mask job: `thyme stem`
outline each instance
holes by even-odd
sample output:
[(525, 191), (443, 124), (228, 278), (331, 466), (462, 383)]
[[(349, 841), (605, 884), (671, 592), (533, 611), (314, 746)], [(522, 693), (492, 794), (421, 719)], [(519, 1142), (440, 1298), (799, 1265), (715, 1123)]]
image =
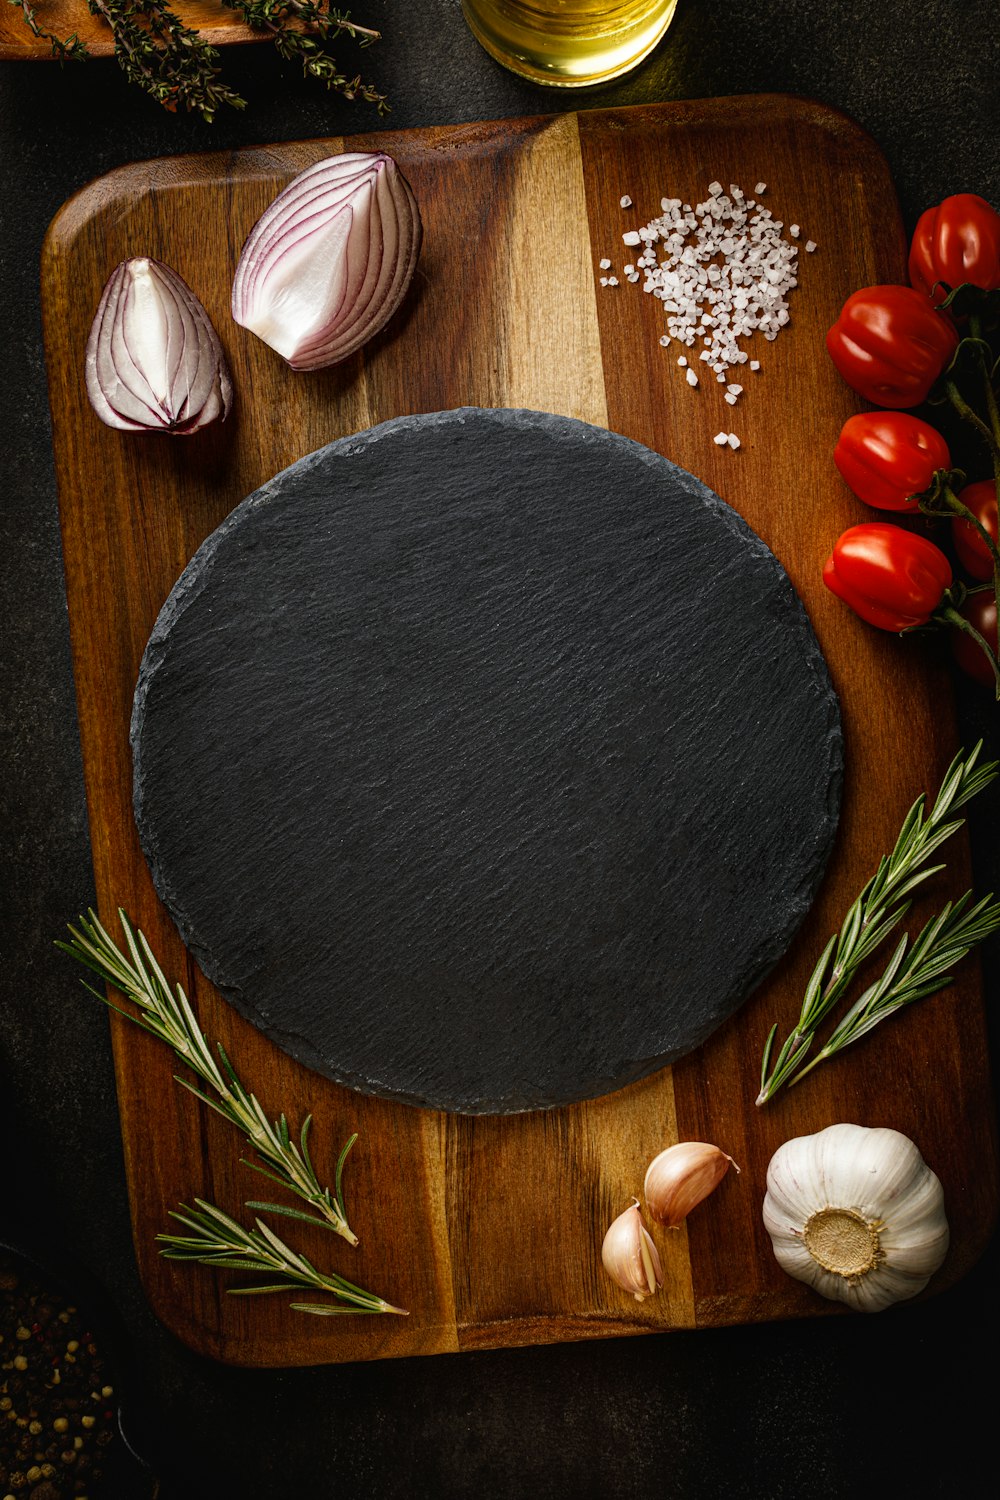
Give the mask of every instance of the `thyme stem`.
[(205, 42), (198, 31), (185, 26), (164, 0), (87, 0), (88, 10), (107, 24), (114, 38), (115, 56), (127, 78), (173, 113), (179, 108), (198, 112), (210, 123), (220, 104), (243, 110), (246, 101), (219, 81), (218, 51)]
[(358, 75), (350, 78), (340, 70), (330, 48), (331, 43), (345, 35), (364, 47), (380, 39), (379, 31), (353, 23), (348, 12), (343, 12), (322, 0), (221, 0), (224, 5), (238, 12), (246, 25), (253, 30), (268, 33), (282, 58), (300, 62), (304, 76), (316, 78), (329, 89), (337, 91), (349, 100), (360, 98), (377, 106), (379, 114), (388, 114), (389, 107), (386, 98)]
[(10, 4), (21, 10), (26, 25), (35, 37), (49, 42), (51, 52), (61, 63), (67, 60), (85, 60), (89, 55), (85, 44), (81, 42), (75, 33), (65, 38), (61, 38), (39, 25), (36, 12), (29, 0), (9, 0)]
[[(247, 104), (243, 98), (219, 80), (218, 51), (206, 42), (199, 31), (184, 25), (167, 0), (86, 0), (88, 10), (108, 27), (114, 43), (114, 55), (129, 81), (158, 101), (167, 111), (197, 111), (210, 123), (221, 104), (241, 111)], [(380, 115), (390, 110), (386, 98), (371, 84), (341, 72), (328, 44), (343, 36), (364, 48), (381, 39), (379, 31), (357, 23), (322, 0), (222, 0), (222, 4), (238, 12), (249, 29), (268, 35), (282, 57), (300, 62), (304, 73), (350, 100), (361, 99), (376, 105)], [(9, 0), (22, 14), (25, 23), (35, 37), (48, 41), (53, 55), (60, 60), (86, 61), (92, 54), (75, 33), (65, 39), (41, 27), (31, 0)]]

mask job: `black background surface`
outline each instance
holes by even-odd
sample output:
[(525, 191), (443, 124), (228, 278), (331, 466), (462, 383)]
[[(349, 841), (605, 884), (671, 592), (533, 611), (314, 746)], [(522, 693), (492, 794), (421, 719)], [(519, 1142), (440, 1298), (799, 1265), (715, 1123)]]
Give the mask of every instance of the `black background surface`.
[[(996, 1234), (978, 1265), (951, 1291), (883, 1314), (277, 1373), (226, 1368), (189, 1353), (152, 1318), (135, 1275), (106, 1017), (51, 942), (94, 899), (70, 660), (39, 315), (38, 259), (45, 228), (67, 195), (122, 162), (164, 154), (375, 129), (375, 109), (325, 94), (261, 46), (228, 52), (226, 74), (250, 101), (244, 115), (221, 114), (213, 125), (168, 115), (124, 83), (114, 65), (0, 64), (0, 313), (3, 415), (0, 501), (3, 905), (2, 1118), (5, 1162), (0, 1227), (8, 1237), (42, 1243), (60, 1264), (81, 1267), (112, 1299), (134, 1360), (128, 1429), (160, 1475), (166, 1497), (433, 1496), (539, 1497), (664, 1496), (852, 1496), (863, 1490), (924, 1496), (982, 1493), (992, 1472), (997, 1412), (993, 1390), (1000, 1256)], [(355, 19), (383, 28), (384, 40), (361, 61), (392, 100), (391, 128), (443, 124), (603, 105), (777, 91), (806, 95), (848, 111), (886, 152), (909, 231), (922, 209), (954, 191), (975, 191), (1000, 205), (997, 117), (998, 29), (994, 0), (851, 0), (830, 6), (797, 0), (683, 0), (667, 41), (629, 81), (569, 96), (522, 83), (495, 65), (468, 35), (456, 0), (364, 0)], [(970, 813), (977, 889), (998, 888), (995, 788)], [(990, 755), (998, 754), (997, 710), (988, 695), (958, 682), (962, 743), (984, 734)], [(996, 940), (984, 954), (994, 1058), (1000, 1045)]]

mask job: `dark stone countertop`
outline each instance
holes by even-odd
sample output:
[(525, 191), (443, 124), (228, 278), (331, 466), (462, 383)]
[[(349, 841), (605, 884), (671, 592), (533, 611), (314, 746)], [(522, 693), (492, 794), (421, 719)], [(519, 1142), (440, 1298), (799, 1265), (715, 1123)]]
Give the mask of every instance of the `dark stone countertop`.
[[(214, 125), (167, 114), (124, 83), (115, 65), (0, 64), (3, 455), (0, 749), (5, 931), (0, 1061), (6, 1149), (0, 1236), (43, 1243), (56, 1261), (98, 1281), (114, 1304), (136, 1371), (130, 1430), (162, 1478), (162, 1497), (412, 1496), (561, 1499), (642, 1493), (688, 1497), (851, 1497), (864, 1486), (929, 1497), (979, 1489), (978, 1474), (992, 1459), (994, 1414), (983, 1377), (997, 1336), (998, 1237), (970, 1273), (947, 1294), (882, 1314), (350, 1366), (270, 1372), (229, 1369), (191, 1354), (156, 1322), (135, 1276), (106, 1015), (81, 999), (77, 976), (52, 947), (64, 924), (92, 901), (92, 878), (74, 701), (39, 317), (38, 258), (45, 229), (62, 202), (82, 184), (124, 162), (158, 155), (375, 129), (375, 109), (327, 95), (260, 45), (227, 54), (227, 76), (251, 101), (245, 114), (220, 114)], [(520, 82), (492, 63), (468, 34), (456, 0), (366, 0), (354, 13), (385, 36), (362, 60), (392, 100), (391, 129), (617, 104), (761, 92), (793, 92), (842, 108), (870, 132), (889, 160), (909, 231), (923, 208), (956, 191), (974, 191), (1000, 205), (996, 11), (992, 0), (887, 0), (883, 5), (681, 0), (674, 27), (654, 56), (627, 81), (570, 97)], [(977, 889), (997, 889), (996, 798), (987, 793), (970, 815)], [(958, 682), (961, 739), (998, 754), (997, 710), (987, 694)], [(983, 955), (994, 1057), (1000, 1044), (996, 943)]]

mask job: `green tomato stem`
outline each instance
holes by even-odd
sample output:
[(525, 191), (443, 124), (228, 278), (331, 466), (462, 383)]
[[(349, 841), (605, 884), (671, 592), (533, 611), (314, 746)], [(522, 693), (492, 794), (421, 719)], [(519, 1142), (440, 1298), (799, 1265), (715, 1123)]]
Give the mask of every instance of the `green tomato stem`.
[(989, 662), (995, 677), (995, 697), (1000, 702), (1000, 664), (996, 655), (978, 630), (948, 602), (931, 617), (936, 621), (953, 626), (974, 639), (986, 656)]
[[(1000, 412), (993, 386), (990, 365), (986, 358), (981, 357), (985, 401), (992, 437), (991, 448), (994, 473), (994, 482), (1000, 499)], [(970, 315), (970, 331), (975, 338), (986, 344), (982, 332), (981, 317), (977, 312)]]
[[(1000, 550), (993, 538), (980, 521), (953, 491), (947, 481), (942, 478), (938, 492), (945, 505), (958, 517), (972, 524), (988, 548), (993, 560), (993, 588), (998, 620), (1000, 620)], [(1000, 495), (1000, 478), (996, 481), (998, 495)]]

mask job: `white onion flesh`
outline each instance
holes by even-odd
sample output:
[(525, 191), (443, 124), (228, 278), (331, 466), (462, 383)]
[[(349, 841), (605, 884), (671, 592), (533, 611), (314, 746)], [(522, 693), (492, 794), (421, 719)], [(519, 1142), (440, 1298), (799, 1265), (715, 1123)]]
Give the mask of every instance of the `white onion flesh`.
[(406, 293), (420, 254), (422, 231), (419, 209), (411, 189), (392, 157), (378, 153), (346, 153), (320, 161), (296, 176), (280, 193), (250, 231), (237, 266), (232, 291), (233, 319), (273, 348), (296, 371), (318, 370), (346, 359), (390, 320)]
[(91, 329), (85, 355), (85, 380), (88, 396), (97, 415), (109, 426), (123, 430), (190, 435), (214, 420), (226, 418), (231, 405), (233, 388), (223, 348), (205, 308), (183, 279), (170, 267), (149, 257), (134, 257), (121, 262), (107, 279)]

